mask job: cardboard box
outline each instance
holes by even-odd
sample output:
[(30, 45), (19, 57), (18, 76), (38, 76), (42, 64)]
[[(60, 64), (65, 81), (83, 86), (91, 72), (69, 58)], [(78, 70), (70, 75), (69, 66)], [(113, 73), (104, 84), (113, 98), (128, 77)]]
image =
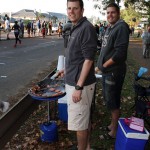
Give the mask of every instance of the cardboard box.
[(142, 131), (143, 133), (144, 129), (144, 120), (139, 118), (133, 117), (130, 118), (130, 122), (129, 126), (130, 128), (138, 131)]
[(134, 130), (130, 128), (126, 123), (125, 125), (124, 118), (120, 118), (118, 122), (118, 126), (116, 138), (115, 145), (115, 150), (144, 150), (144, 148), (147, 142), (149, 137), (149, 133), (146, 129), (145, 127), (143, 132)]

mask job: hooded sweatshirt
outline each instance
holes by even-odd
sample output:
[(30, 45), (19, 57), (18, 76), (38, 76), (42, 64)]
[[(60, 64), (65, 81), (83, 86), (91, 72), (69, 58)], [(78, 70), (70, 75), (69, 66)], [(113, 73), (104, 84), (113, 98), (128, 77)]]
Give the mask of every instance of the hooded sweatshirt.
[[(68, 45), (66, 49), (65, 69), (65, 80), (66, 84), (73, 86), (75, 86), (77, 83), (80, 76), (83, 65), (83, 64), (86, 59), (94, 61), (96, 52), (97, 44), (97, 37), (95, 29), (92, 24), (88, 21), (86, 17), (84, 17), (79, 20), (79, 21), (71, 30), (69, 39), (68, 40)], [(96, 82), (94, 67), (94, 62), (91, 68), (84, 84), (84, 86), (89, 85), (95, 82)]]
[[(104, 74), (107, 73), (120, 72), (124, 72), (126, 69), (126, 62), (125, 64), (127, 57), (127, 52), (129, 41), (129, 27), (124, 21), (120, 19), (112, 26), (108, 27), (105, 33), (104, 38), (102, 44), (101, 52), (99, 57), (98, 60), (97, 65), (100, 70), (102, 70), (103, 75)], [(104, 68), (103, 65), (106, 61), (110, 59), (111, 57), (114, 62), (115, 62), (114, 64), (108, 67)]]

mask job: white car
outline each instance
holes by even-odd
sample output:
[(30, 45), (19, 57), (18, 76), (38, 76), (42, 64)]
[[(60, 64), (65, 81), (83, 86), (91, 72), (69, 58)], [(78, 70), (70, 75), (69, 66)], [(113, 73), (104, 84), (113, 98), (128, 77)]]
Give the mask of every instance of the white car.
[(52, 27), (52, 34), (54, 32), (58, 32), (58, 25), (57, 24), (53, 24)]

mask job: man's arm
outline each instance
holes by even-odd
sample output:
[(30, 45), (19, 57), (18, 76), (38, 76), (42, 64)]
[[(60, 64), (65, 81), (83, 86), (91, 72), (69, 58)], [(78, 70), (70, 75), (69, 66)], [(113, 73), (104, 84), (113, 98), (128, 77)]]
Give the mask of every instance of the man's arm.
[(82, 70), (78, 81), (77, 84), (78, 85), (82, 87), (84, 86), (84, 83), (87, 77), (93, 63), (93, 61), (91, 60), (86, 59), (83, 64)]
[[(93, 61), (92, 60), (88, 60), (86, 59), (83, 64), (82, 70), (78, 81), (77, 84), (78, 85), (81, 87), (83, 87), (85, 81), (90, 70), (93, 63)], [(72, 99), (74, 103), (80, 102), (79, 101), (83, 98), (81, 97), (82, 91), (82, 90), (75, 90), (73, 94), (72, 95)]]
[(108, 67), (114, 64), (115, 63), (112, 59), (111, 57), (110, 59), (106, 61), (103, 65), (104, 68)]

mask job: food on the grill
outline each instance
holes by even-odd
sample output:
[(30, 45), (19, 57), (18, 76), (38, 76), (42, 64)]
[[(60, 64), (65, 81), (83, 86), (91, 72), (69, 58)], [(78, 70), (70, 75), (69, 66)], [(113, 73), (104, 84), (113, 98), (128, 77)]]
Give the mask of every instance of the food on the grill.
[(53, 92), (54, 90), (55, 92), (55, 88), (49, 88), (49, 91)]
[(49, 80), (47, 79), (43, 81), (38, 83), (38, 84), (33, 86), (29, 91), (29, 94), (32, 96), (40, 97), (44, 98), (53, 97), (59, 96), (65, 93), (64, 84), (63, 85), (63, 80)]
[(55, 90), (56, 93), (59, 93), (61, 91), (59, 90)]

